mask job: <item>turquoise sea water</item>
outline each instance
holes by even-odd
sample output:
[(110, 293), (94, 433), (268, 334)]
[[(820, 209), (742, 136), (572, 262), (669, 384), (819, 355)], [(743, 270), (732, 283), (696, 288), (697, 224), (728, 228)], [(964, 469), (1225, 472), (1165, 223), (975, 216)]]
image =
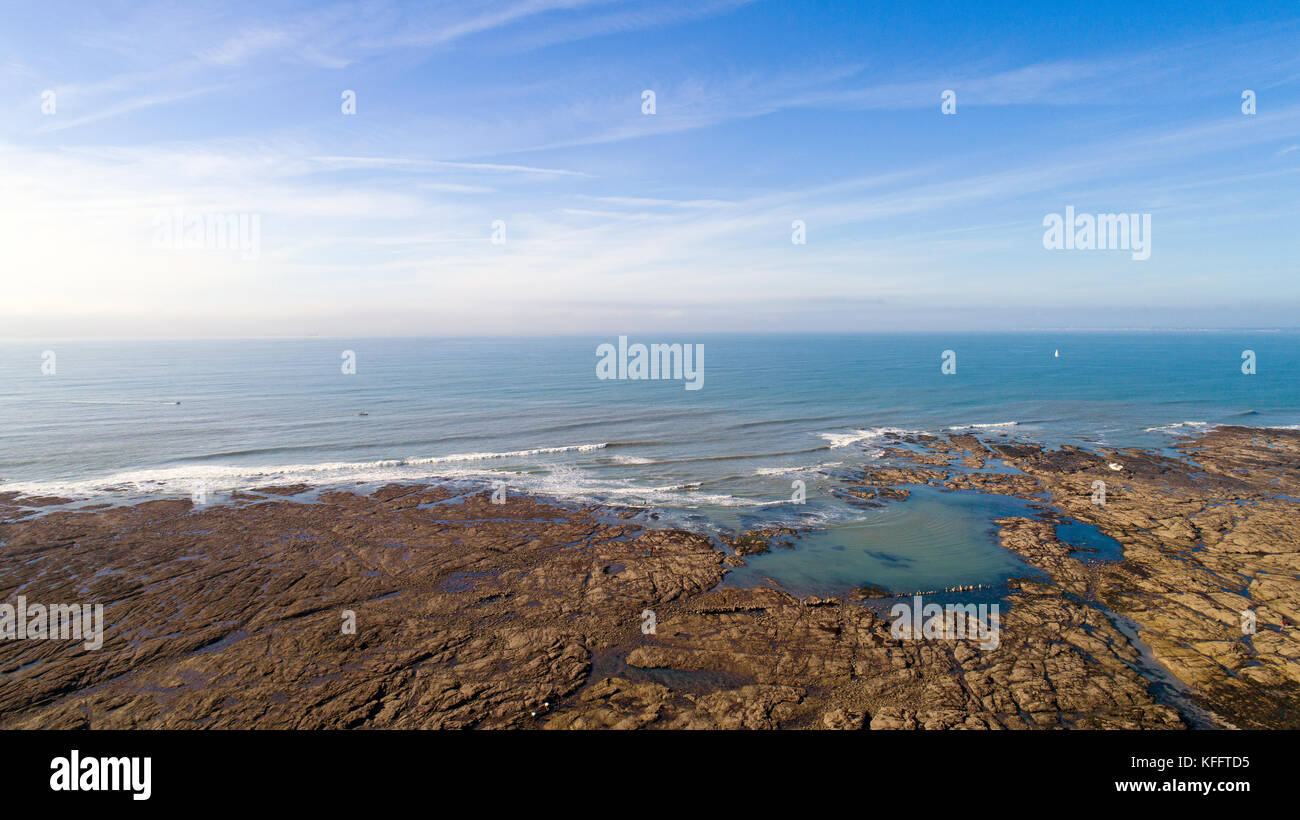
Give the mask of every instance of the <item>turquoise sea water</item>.
[[(1292, 332), (919, 334), (842, 336), (630, 335), (629, 342), (703, 344), (703, 388), (687, 391), (682, 380), (598, 380), (596, 347), (618, 338), (0, 342), (0, 488), (120, 500), (203, 489), (216, 501), (228, 490), (282, 482), (342, 487), (435, 478), (505, 482), (509, 488), (577, 499), (653, 507), (678, 524), (733, 529), (774, 522), (830, 524), (806, 550), (752, 559), (751, 570), (806, 589), (866, 582), (903, 590), (938, 582), (975, 583), (1002, 577), (1009, 567), (991, 540), (989, 523), (1002, 502), (934, 492), (876, 510), (848, 504), (832, 495), (857, 466), (875, 461), (888, 430), (936, 432), (954, 428), (1051, 444), (1168, 447), (1182, 436), (1222, 423), (1274, 426), (1300, 425), (1300, 334)], [(807, 487), (807, 504), (789, 504), (796, 479)], [(1242, 374), (1242, 351), (1255, 351), (1256, 374)], [(945, 350), (956, 353), (956, 373), (940, 372)], [(344, 350), (355, 353), (356, 373), (342, 373)]]

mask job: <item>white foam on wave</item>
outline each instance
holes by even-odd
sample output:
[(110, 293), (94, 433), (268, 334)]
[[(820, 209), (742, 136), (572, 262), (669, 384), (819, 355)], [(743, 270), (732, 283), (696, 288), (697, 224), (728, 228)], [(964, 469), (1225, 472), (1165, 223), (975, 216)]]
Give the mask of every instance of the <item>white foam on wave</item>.
[(1203, 421), (1185, 421), (1161, 426), (1145, 428), (1145, 432), (1157, 432), (1178, 435), (1185, 435), (1192, 434), (1217, 427), (1219, 425)]
[(784, 503), (784, 499), (754, 499), (701, 490), (697, 482), (641, 487), (632, 478), (612, 479), (595, 477), (572, 463), (540, 463), (541, 470), (519, 471), (517, 463), (494, 467), (473, 462), (507, 458), (522, 459), (549, 454), (590, 452), (607, 446), (602, 443), (490, 453), (457, 454), (428, 458), (358, 462), (336, 462), (258, 467), (226, 465), (198, 465), (127, 472), (81, 482), (0, 483), (0, 490), (13, 490), (32, 495), (57, 495), (79, 499), (106, 496), (147, 497), (189, 494), (200, 487), (211, 496), (259, 487), (305, 484), (315, 487), (373, 485), (431, 480), (504, 482), (511, 491), (586, 503), (608, 502), (633, 507), (694, 509), (702, 507), (758, 507)]
[(708, 506), (733, 507), (766, 506), (777, 502), (770, 500), (747, 499), (723, 493), (712, 493), (699, 490), (700, 484), (695, 482), (650, 487), (638, 485), (631, 479), (613, 479), (597, 478), (572, 465), (558, 465), (545, 474), (512, 477), (509, 483), (522, 491), (582, 502), (612, 501), (621, 505), (637, 507), (662, 507), (695, 508)]
[(978, 429), (989, 429), (1011, 427), (1019, 426), (1020, 422), (1016, 421), (1004, 421), (1006, 422), (986, 423), (978, 423), (952, 426), (945, 428), (948, 430)]
[(881, 438), (889, 434), (905, 435), (911, 432), (900, 428), (886, 427), (877, 427), (873, 428), (859, 429), (846, 433), (833, 433), (829, 432), (819, 433), (820, 437), (828, 442), (831, 449), (835, 449)]
[(37, 494), (85, 496), (108, 492), (127, 492), (148, 493), (171, 492), (189, 494), (197, 485), (211, 492), (230, 491), (271, 484), (328, 484), (344, 482), (370, 483), (380, 481), (395, 481), (434, 477), (465, 478), (501, 474), (501, 470), (447, 466), (499, 459), (523, 459), (552, 454), (589, 452), (605, 448), (607, 443), (597, 443), (526, 449), (513, 451), (453, 454), (442, 456), (362, 462), (334, 462), (265, 466), (198, 464), (122, 472), (100, 478), (71, 482), (20, 482), (0, 484), (0, 490)]
[(796, 466), (769, 467), (756, 469), (751, 475), (759, 477), (814, 473), (835, 467), (842, 466), (844, 462), (837, 461), (835, 462), (826, 462), (814, 465)]

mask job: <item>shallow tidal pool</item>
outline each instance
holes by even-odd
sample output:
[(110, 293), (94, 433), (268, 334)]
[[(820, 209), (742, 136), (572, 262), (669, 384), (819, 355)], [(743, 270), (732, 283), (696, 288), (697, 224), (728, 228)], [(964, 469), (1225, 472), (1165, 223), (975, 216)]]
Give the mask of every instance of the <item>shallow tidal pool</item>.
[[(794, 550), (776, 544), (768, 554), (746, 556), (746, 565), (730, 572), (722, 585), (750, 587), (773, 582), (795, 595), (842, 595), (861, 586), (874, 586), (899, 594), (963, 585), (1002, 586), (1008, 578), (1043, 574), (998, 544), (996, 519), (1007, 517), (1039, 517), (1048, 511), (1044, 506), (1021, 499), (972, 491), (947, 491), (924, 485), (909, 485), (910, 498), (863, 510), (860, 520), (835, 523), (793, 539)], [(1057, 526), (1063, 540), (1079, 546), (1101, 546), (1105, 537), (1086, 524), (1068, 520)], [(1115, 551), (1107, 549), (1095, 557), (1111, 558)]]

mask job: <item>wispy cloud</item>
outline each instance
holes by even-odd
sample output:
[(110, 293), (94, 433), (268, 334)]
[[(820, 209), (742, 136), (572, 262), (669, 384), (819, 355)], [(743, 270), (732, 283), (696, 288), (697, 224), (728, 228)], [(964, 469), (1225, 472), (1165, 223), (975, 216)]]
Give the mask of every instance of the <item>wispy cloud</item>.
[(450, 169), (558, 176), (588, 177), (592, 175), (580, 171), (496, 163), (462, 162), (399, 157), (320, 156), (309, 158), (326, 169), (336, 170), (344, 169), (394, 170), (424, 172)]
[[(989, 306), (1062, 308), (1080, 294), (1134, 306), (1176, 292), (1189, 304), (1214, 305), (1245, 282), (1300, 305), (1291, 254), (1300, 99), (1281, 80), (1295, 75), (1300, 61), (1283, 47), (1292, 23), (1208, 32), (1182, 41), (1085, 49), (1068, 59), (1055, 58), (1029, 43), (971, 57), (922, 47), (917, 38), (862, 51), (824, 48), (775, 4), (517, 1), (495, 4), (339, 3), (272, 14), (252, 5), (135, 14), (124, 26), (91, 7), (65, 43), (44, 50), (9, 32), (0, 35), (11, 56), (0, 67), (0, 96), (16, 114), (0, 126), (0, 242), (11, 281), (0, 318), (155, 315), (150, 321), (233, 329), (268, 327), (289, 314), (328, 332), (523, 332), (671, 321), (723, 329), (781, 322), (781, 310), (801, 311), (812, 328), (882, 304), (902, 317)], [(1106, 255), (1044, 255), (1041, 216), (1070, 204), (1105, 211), (1154, 211), (1158, 251), (1140, 270)], [(155, 217), (180, 207), (185, 213), (257, 214), (264, 251), (254, 264), (225, 253), (161, 251), (150, 243)], [(849, 46), (873, 31), (862, 13), (845, 16)], [(946, 118), (938, 109), (943, 88), (956, 89), (960, 113)], [(45, 87), (58, 91), (58, 114), (41, 115), (38, 96)], [(1257, 115), (1238, 110), (1243, 87), (1260, 92)], [(357, 115), (338, 108), (343, 88), (360, 96)], [(640, 111), (644, 88), (657, 92), (657, 113)], [(791, 243), (793, 221), (806, 224), (807, 245)], [(492, 242), (493, 224), (505, 224), (507, 242)]]
[[(124, 100), (81, 116), (65, 117), (50, 121), (39, 128), (42, 133), (55, 132), (83, 126), (125, 114), (190, 99), (220, 90), (225, 86), (211, 86), (191, 89), (181, 92), (139, 97)], [(64, 111), (68, 110), (65, 102)]]

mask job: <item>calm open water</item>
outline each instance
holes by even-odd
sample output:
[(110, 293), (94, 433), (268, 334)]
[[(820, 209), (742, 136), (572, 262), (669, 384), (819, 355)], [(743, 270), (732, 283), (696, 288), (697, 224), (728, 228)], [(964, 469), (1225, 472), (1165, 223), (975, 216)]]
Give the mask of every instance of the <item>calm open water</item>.
[[(1166, 447), (1213, 424), (1300, 425), (1300, 334), (1294, 332), (911, 334), (845, 336), (631, 335), (630, 342), (704, 344), (703, 389), (686, 391), (683, 380), (599, 380), (596, 347), (618, 338), (0, 342), (0, 489), (125, 500), (204, 489), (216, 501), (226, 491), (278, 482), (347, 487), (436, 478), (505, 482), (510, 489), (657, 508), (681, 524), (739, 529), (765, 523), (821, 523), (830, 526), (801, 550), (754, 558), (736, 579), (771, 577), (794, 589), (816, 591), (867, 582), (902, 590), (943, 583), (984, 583), (1004, 577), (1014, 564), (992, 541), (991, 519), (1006, 513), (1007, 500), (973, 494), (923, 493), (884, 508), (863, 509), (832, 497), (853, 469), (878, 457), (887, 430), (938, 431), (969, 426), (973, 432), (1052, 444)], [(794, 480), (806, 483), (807, 504), (789, 504)], [(940, 373), (944, 350), (956, 352), (956, 374)], [(1242, 351), (1255, 351), (1256, 374), (1242, 374)], [(343, 351), (355, 353), (356, 373), (342, 373)]]

